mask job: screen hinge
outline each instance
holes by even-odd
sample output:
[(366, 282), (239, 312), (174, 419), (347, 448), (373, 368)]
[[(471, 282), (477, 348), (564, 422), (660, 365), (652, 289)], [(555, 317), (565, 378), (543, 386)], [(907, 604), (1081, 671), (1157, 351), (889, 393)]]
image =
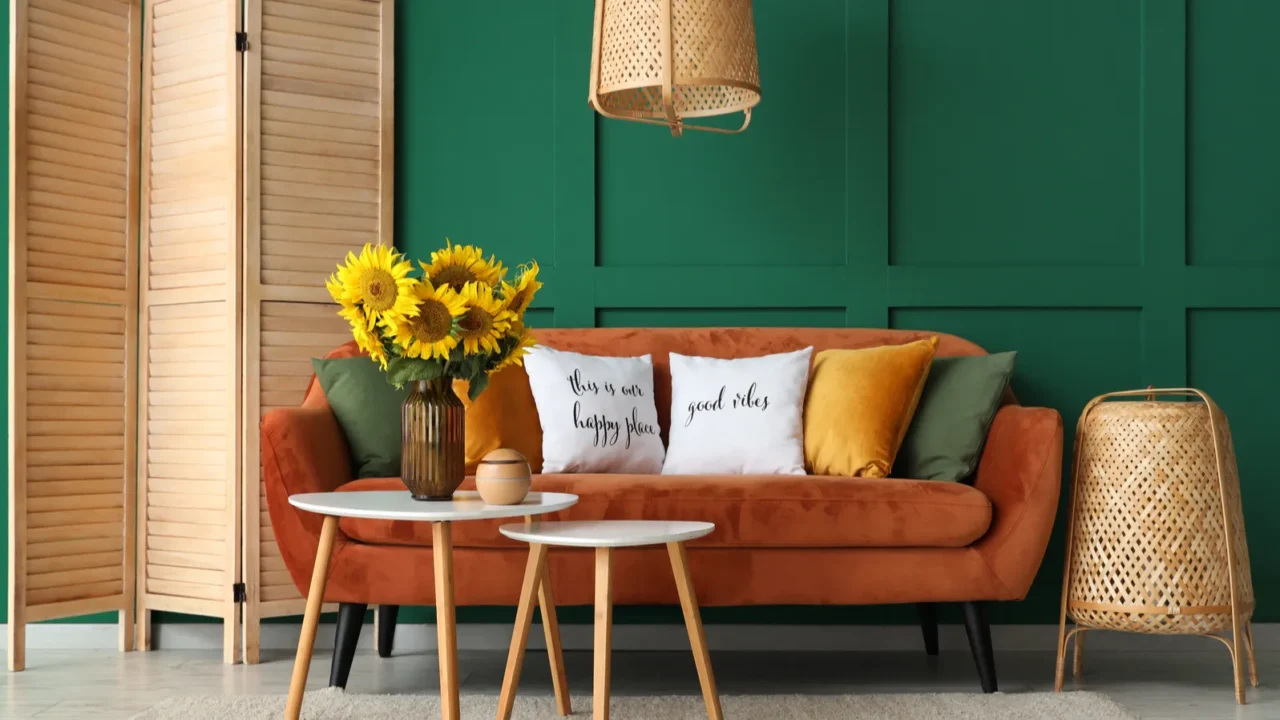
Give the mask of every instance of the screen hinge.
[(235, 36), (235, 45), (237, 52), (246, 52), (248, 49), (248, 32), (237, 32)]
[(242, 603), (246, 602), (247, 596), (245, 583), (235, 583), (233, 586), (233, 601), (237, 603)]

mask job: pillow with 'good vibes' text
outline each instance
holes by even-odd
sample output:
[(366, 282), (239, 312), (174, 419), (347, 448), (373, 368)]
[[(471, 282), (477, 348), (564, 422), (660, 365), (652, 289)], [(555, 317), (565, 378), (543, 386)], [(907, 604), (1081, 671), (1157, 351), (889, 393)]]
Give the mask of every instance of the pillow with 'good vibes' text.
[(609, 357), (585, 355), (537, 346), (529, 349), (524, 361), (543, 434), (543, 473), (657, 473), (662, 469), (664, 455), (653, 392), (653, 368), (651, 356), (631, 357)]
[(804, 474), (803, 411), (812, 347), (799, 351), (758, 357), (728, 360), (670, 354), (672, 385), (671, 430), (663, 474)]

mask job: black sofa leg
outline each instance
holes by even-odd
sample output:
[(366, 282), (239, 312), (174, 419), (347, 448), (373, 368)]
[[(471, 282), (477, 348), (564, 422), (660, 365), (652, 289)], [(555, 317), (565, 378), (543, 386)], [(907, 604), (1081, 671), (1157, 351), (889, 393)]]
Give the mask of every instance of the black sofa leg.
[(935, 603), (918, 603), (918, 609), (926, 653), (930, 656), (937, 656), (939, 651), (938, 642), (938, 627)]
[(977, 667), (981, 685), (984, 693), (993, 693), (997, 691), (997, 679), (989, 625), (981, 602), (964, 602), (962, 605), (966, 631), (974, 660)]
[(378, 631), (376, 642), (377, 646), (377, 654), (382, 658), (387, 658), (391, 656), (393, 648), (399, 605), (378, 605), (377, 609)]
[(334, 652), (332, 662), (329, 683), (330, 687), (345, 688), (367, 609), (367, 604), (357, 603), (341, 603), (337, 620)]

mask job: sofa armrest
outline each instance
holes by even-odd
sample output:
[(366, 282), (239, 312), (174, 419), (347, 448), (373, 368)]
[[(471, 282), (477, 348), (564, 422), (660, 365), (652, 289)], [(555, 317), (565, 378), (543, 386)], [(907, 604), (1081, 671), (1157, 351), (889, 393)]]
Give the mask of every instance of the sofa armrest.
[(1025, 597), (1044, 557), (1057, 511), (1061, 480), (1063, 441), (1062, 419), (1056, 410), (1008, 405), (999, 410), (990, 430), (976, 476), (975, 486), (987, 496), (993, 505), (992, 523), (987, 533), (974, 547), (1003, 588), (1001, 600), (1017, 600)]
[[(288, 498), (295, 494), (332, 491), (353, 479), (346, 438), (326, 403), (301, 407), (273, 410), (264, 417), (261, 428), (261, 450), (262, 474), (272, 527), (278, 547), (296, 585), (305, 597), (324, 519), (319, 515), (299, 510), (288, 503)], [(337, 542), (340, 547), (346, 541), (340, 530)]]

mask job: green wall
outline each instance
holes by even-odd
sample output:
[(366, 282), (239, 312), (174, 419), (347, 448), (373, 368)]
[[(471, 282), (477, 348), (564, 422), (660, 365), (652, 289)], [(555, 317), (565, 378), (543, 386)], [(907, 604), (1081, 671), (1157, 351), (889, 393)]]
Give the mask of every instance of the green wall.
[[(516, 260), (534, 255), (548, 270), (540, 323), (557, 327), (743, 325), (904, 327), (953, 332), (995, 350), (1019, 350), (1015, 390), (1024, 403), (1057, 407), (1071, 430), (1083, 405), (1096, 394), (1124, 388), (1193, 384), (1212, 393), (1233, 420), (1261, 620), (1279, 621), (1280, 565), (1261, 550), (1280, 542), (1280, 525), (1268, 523), (1267, 509), (1280, 499), (1268, 453), (1273, 420), (1267, 399), (1280, 395), (1274, 357), (1280, 350), (1280, 97), (1280, 64), (1271, 30), (1280, 22), (1280, 4), (1267, 0), (755, 0), (764, 100), (744, 136), (689, 134), (678, 140), (662, 129), (595, 118), (586, 106), (591, 0), (490, 3), (400, 3), (398, 244), (423, 255), (448, 236)], [(1056, 622), (1063, 551), (1060, 527), (1028, 601), (999, 608), (994, 617), (1005, 622)], [(909, 609), (825, 610), (816, 617), (831, 621), (913, 621)], [(790, 610), (714, 612), (717, 619), (783, 621), (802, 617)]]
[[(510, 262), (538, 258), (547, 282), (532, 322), (543, 327), (748, 325), (923, 328), (962, 334), (992, 350), (1019, 350), (1015, 390), (1024, 403), (1058, 408), (1070, 430), (1085, 402), (1101, 392), (1149, 385), (1196, 385), (1214, 395), (1233, 421), (1261, 621), (1279, 621), (1280, 563), (1261, 551), (1280, 540), (1265, 511), (1280, 498), (1267, 452), (1273, 422), (1269, 399), (1280, 395), (1274, 357), (1280, 350), (1280, 92), (1280, 58), (1272, 49), (1280, 2), (1248, 0), (755, 0), (764, 100), (746, 135), (688, 134), (677, 140), (660, 128), (597, 119), (586, 106), (591, 0), (500, 0), (490, 3), (402, 0), (398, 5), (397, 114), (397, 243), (421, 257), (448, 238), (481, 245)], [(915, 622), (910, 608), (713, 609), (711, 622)], [(1062, 552), (1061, 523), (1029, 600), (996, 608), (997, 622), (1056, 622)], [(508, 609), (462, 609), (464, 621), (510, 618)], [(679, 620), (669, 609), (631, 609), (620, 618)], [(568, 619), (589, 622), (589, 614), (569, 609)]]

